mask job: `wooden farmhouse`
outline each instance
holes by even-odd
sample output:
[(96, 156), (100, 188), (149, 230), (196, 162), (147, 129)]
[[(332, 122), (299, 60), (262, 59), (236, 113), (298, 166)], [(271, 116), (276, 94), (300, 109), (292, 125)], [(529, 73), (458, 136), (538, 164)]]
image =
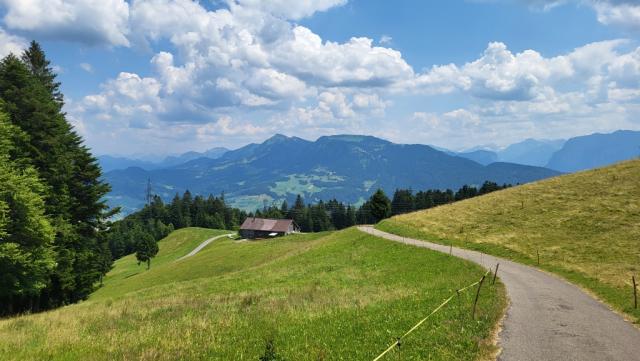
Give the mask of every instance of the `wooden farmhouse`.
[(266, 219), (262, 218), (248, 217), (241, 226), (239, 232), (242, 237), (247, 239), (266, 238), (282, 236), (294, 233), (301, 231), (300, 230), (296, 223), (290, 219)]

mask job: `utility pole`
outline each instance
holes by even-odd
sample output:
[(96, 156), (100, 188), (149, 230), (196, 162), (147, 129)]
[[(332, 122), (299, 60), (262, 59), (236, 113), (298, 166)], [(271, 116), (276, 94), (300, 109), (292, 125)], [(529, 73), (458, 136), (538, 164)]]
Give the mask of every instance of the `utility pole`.
[(146, 197), (147, 205), (149, 206), (151, 205), (152, 197), (152, 186), (150, 178), (148, 178), (147, 186), (146, 191)]

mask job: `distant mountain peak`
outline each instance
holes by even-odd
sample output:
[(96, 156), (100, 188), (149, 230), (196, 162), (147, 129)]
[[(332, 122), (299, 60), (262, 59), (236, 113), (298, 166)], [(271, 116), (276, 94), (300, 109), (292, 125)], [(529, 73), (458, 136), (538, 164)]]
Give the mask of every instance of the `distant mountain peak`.
[(340, 142), (357, 143), (393, 144), (388, 141), (374, 136), (366, 135), (359, 135), (341, 134), (336, 135), (324, 136), (318, 138), (316, 142), (320, 143), (327, 142)]
[(271, 144), (289, 140), (296, 138), (294, 137), (289, 137), (285, 135), (278, 133), (277, 133), (272, 136), (264, 141), (262, 144)]

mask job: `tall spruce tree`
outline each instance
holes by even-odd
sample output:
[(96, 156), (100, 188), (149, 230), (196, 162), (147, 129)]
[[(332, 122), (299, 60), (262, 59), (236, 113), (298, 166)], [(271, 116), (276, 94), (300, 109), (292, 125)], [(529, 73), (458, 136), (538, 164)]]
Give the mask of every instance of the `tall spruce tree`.
[(371, 215), (376, 223), (390, 216), (391, 214), (391, 202), (382, 189), (378, 189), (371, 197), (369, 201)]
[(106, 240), (98, 234), (108, 216), (107, 208), (102, 199), (109, 190), (109, 186), (101, 181), (101, 170), (96, 160), (82, 143), (81, 137), (75, 133), (62, 112), (63, 100), (56, 78), (43, 51), (37, 43), (33, 42), (20, 59), (11, 54), (0, 62), (0, 95), (11, 122), (27, 134), (27, 139), (22, 148), (48, 189), (45, 199), (45, 210), (52, 222), (55, 231), (56, 267), (40, 297), (43, 307), (51, 307), (76, 301), (86, 298), (105, 270)]
[(32, 41), (28, 49), (23, 52), (21, 59), (29, 68), (30, 72), (38, 79), (40, 83), (44, 85), (57, 103), (62, 107), (64, 100), (63, 95), (60, 90), (60, 82), (56, 82), (56, 75), (50, 66), (50, 62), (46, 57), (44, 52), (38, 42)]

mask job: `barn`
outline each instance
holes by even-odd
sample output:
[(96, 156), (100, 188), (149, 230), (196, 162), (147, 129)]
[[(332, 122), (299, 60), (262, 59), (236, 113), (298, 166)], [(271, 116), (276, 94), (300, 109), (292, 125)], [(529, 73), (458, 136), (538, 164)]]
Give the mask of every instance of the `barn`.
[(239, 232), (242, 237), (248, 239), (267, 238), (287, 235), (293, 233), (301, 231), (294, 221), (290, 219), (271, 219), (248, 217), (241, 226)]

